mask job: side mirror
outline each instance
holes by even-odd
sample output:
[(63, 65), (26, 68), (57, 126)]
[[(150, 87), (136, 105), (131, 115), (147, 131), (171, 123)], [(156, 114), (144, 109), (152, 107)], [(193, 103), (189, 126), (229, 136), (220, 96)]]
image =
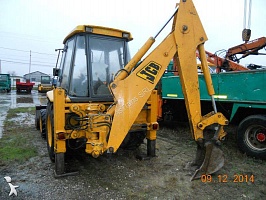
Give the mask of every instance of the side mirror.
[(53, 76), (59, 76), (60, 72), (60, 69), (58, 68), (53, 68)]

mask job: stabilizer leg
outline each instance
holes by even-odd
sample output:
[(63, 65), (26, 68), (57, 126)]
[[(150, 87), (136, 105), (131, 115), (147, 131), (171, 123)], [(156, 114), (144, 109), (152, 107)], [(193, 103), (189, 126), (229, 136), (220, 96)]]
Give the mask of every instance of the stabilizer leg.
[(54, 177), (57, 178), (68, 176), (78, 175), (76, 174), (80, 173), (78, 171), (74, 172), (65, 172), (65, 154), (63, 153), (56, 153), (55, 156), (55, 168)]
[(155, 157), (156, 156), (155, 151), (156, 153), (156, 140), (153, 140), (147, 139), (147, 156), (150, 157)]

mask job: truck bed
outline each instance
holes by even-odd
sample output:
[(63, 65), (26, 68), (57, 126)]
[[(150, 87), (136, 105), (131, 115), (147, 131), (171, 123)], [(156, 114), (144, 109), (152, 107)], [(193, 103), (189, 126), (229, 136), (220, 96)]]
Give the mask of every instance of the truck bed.
[[(216, 101), (238, 102), (245, 103), (253, 103), (266, 104), (266, 89), (265, 85), (266, 79), (266, 70), (250, 70), (248, 71), (228, 72), (216, 74), (211, 74), (212, 79), (215, 92), (215, 96)], [(169, 75), (162, 78), (162, 99), (184, 99), (180, 82), (179, 76), (173, 76)], [(203, 75), (199, 75), (199, 82), (201, 95), (201, 100), (211, 100), (208, 94), (205, 82)]]
[(19, 92), (23, 91), (23, 90), (28, 92), (29, 93), (30, 93), (32, 89), (35, 84), (36, 83), (28, 82), (29, 81), (25, 82), (16, 81), (16, 88), (17, 92)]

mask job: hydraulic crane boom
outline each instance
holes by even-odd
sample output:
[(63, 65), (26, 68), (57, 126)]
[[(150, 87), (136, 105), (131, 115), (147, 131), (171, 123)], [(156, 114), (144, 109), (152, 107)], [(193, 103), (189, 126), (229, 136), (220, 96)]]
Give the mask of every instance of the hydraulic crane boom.
[[(226, 53), (225, 58), (222, 58), (218, 56), (217, 55), (207, 51), (205, 51), (207, 58), (208, 62), (217, 66), (217, 70), (215, 71), (220, 72), (222, 68), (223, 69), (227, 71), (245, 71), (250, 69), (248, 68), (243, 66), (238, 63), (240, 59), (244, 58), (250, 55), (266, 55), (262, 53), (259, 53), (259, 49), (260, 50), (266, 46), (266, 40), (265, 36), (260, 38), (256, 39), (236, 46), (229, 48)], [(237, 56), (237, 54), (242, 54), (242, 55), (239, 59)], [(197, 51), (195, 56), (199, 57), (199, 53)]]
[[(222, 126), (228, 124), (228, 120), (224, 117), (222, 113), (217, 112), (213, 96), (214, 94), (211, 77), (208, 69), (206, 56), (204, 48), (204, 42), (208, 40), (192, 0), (182, 0), (177, 10), (173, 16), (174, 18), (171, 32), (142, 62), (132, 73), (130, 73), (154, 42), (156, 38), (149, 38), (146, 43), (120, 73), (110, 85), (110, 87), (115, 99), (114, 105), (109, 109), (108, 113), (113, 116), (113, 120), (107, 147), (109, 152), (115, 152), (119, 147), (136, 118), (150, 96), (153, 90), (165, 71), (170, 61), (173, 57), (178, 69), (181, 81), (191, 128), (192, 136), (198, 145), (199, 155), (206, 153), (204, 157), (204, 161), (199, 161), (202, 156), (196, 157), (196, 163), (201, 165), (192, 178), (199, 178), (201, 174), (210, 174), (216, 171), (222, 167), (224, 160), (222, 152), (216, 146), (219, 140), (226, 136)], [(214, 111), (203, 116), (201, 113), (200, 98), (196, 57), (196, 50), (198, 50), (200, 55), (203, 71), (206, 81), (208, 92), (212, 99)], [(210, 141), (207, 141), (203, 134), (203, 129), (212, 124), (219, 124)], [(149, 137), (151, 141), (156, 140), (156, 136), (151, 130)], [(125, 121), (124, 126), (120, 125), (121, 121)]]
[[(251, 41), (235, 46), (228, 49), (225, 58), (226, 58), (236, 62), (239, 62), (239, 60), (246, 57), (250, 55), (258, 55), (260, 54), (258, 51), (266, 46), (266, 39), (265, 37), (261, 37)], [(237, 54), (241, 54), (243, 55), (239, 58), (236, 57)]]
[[(249, 70), (249, 69), (241, 65), (236, 62), (234, 62), (228, 59), (222, 58), (217, 55), (207, 51), (205, 51), (207, 57), (207, 61), (215, 66), (216, 66), (216, 71), (217, 73), (221, 72), (222, 69), (226, 71), (244, 71)], [(196, 56), (199, 57), (199, 53), (197, 51)]]

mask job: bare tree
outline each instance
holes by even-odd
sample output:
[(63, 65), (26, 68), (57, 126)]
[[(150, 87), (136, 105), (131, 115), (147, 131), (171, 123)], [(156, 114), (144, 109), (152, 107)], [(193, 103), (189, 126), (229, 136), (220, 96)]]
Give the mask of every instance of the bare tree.
[(8, 75), (9, 74), (12, 76), (16, 76), (16, 72), (14, 71), (8, 71)]

